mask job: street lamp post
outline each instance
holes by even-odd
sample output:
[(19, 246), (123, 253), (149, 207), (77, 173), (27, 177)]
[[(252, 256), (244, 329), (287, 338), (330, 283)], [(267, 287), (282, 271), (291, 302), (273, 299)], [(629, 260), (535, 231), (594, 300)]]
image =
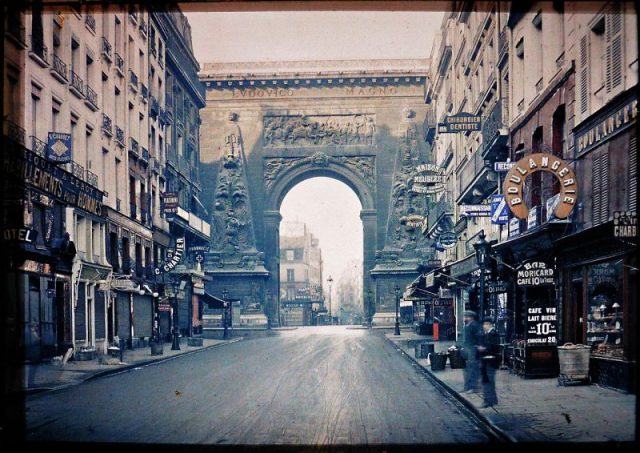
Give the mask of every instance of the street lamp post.
[(224, 302), (223, 305), (223, 313), (222, 318), (224, 331), (223, 336), (224, 340), (228, 338), (228, 306), (229, 302), (227, 300), (227, 293), (228, 295), (226, 288), (224, 288), (222, 293), (222, 297)]
[(179, 281), (175, 280), (172, 283), (174, 304), (173, 302), (172, 325), (172, 343), (171, 350), (180, 350), (178, 331), (178, 297)]
[(485, 310), (484, 303), (485, 276), (485, 272), (488, 260), (490, 243), (485, 240), (485, 235), (484, 230), (481, 230), (478, 241), (473, 244), (476, 254), (477, 263), (480, 269), (479, 298), (479, 315), (480, 319), (483, 319), (485, 315), (484, 310)]
[(394, 335), (400, 335), (399, 311), (400, 295), (400, 287), (396, 284), (394, 288), (396, 303), (395, 324), (395, 326)]
[(327, 280), (327, 281), (329, 285), (329, 313), (331, 324), (332, 325), (333, 325), (332, 308), (332, 294), (331, 290), (333, 281), (334, 281), (330, 275)]
[(374, 304), (371, 288), (367, 289), (368, 304), (367, 308), (368, 326), (370, 328), (372, 328), (373, 306), (373, 302)]

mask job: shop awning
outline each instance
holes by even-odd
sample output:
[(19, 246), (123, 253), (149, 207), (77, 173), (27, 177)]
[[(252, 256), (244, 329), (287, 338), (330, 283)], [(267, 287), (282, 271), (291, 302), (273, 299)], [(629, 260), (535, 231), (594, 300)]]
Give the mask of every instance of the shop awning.
[(430, 300), (435, 297), (438, 297), (438, 294), (427, 290), (425, 276), (421, 275), (409, 285), (408, 284), (403, 295), (403, 299), (409, 301), (413, 301)]
[(205, 294), (199, 296), (199, 301), (206, 303), (209, 309), (223, 309), (225, 304), (224, 300), (205, 292)]

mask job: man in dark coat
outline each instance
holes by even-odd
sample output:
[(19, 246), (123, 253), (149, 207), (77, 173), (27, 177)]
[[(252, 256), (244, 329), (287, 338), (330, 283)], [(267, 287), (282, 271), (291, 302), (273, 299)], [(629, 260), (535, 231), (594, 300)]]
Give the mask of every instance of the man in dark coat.
[(479, 388), (480, 366), (478, 358), (478, 352), (477, 348), (482, 344), (482, 339), (483, 335), (482, 328), (477, 320), (477, 316), (475, 312), (471, 311), (465, 311), (463, 315), (465, 326), (463, 332), (464, 337), (462, 354), (466, 361), (466, 365), (463, 370), (464, 380), (464, 391), (467, 393), (477, 392)]
[(481, 370), (483, 393), (484, 403), (482, 407), (487, 408), (498, 404), (498, 400), (495, 385), (496, 372), (499, 365), (500, 342), (492, 318), (485, 318), (483, 322), (484, 335), (482, 345), (478, 347), (481, 361)]

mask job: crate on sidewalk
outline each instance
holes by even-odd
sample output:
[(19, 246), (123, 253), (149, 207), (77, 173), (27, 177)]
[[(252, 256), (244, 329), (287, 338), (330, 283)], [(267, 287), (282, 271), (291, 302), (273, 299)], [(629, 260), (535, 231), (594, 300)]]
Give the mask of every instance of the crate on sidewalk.
[(425, 343), (420, 343), (415, 345), (415, 357), (423, 359), (428, 358), (429, 354), (434, 352), (434, 345), (433, 343), (429, 343), (423, 342)]
[(590, 346), (581, 344), (566, 343), (562, 346), (557, 346), (560, 372), (558, 376), (558, 383), (563, 386), (575, 383), (584, 383), (588, 384), (590, 382), (589, 369), (589, 363), (591, 350)]

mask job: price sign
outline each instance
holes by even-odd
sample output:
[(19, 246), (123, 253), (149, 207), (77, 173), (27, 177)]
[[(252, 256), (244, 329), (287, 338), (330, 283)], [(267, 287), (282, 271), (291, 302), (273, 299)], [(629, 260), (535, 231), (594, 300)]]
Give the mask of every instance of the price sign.
[(527, 308), (526, 337), (527, 345), (536, 346), (555, 346), (557, 343), (557, 312), (554, 301), (543, 300), (533, 303)]

